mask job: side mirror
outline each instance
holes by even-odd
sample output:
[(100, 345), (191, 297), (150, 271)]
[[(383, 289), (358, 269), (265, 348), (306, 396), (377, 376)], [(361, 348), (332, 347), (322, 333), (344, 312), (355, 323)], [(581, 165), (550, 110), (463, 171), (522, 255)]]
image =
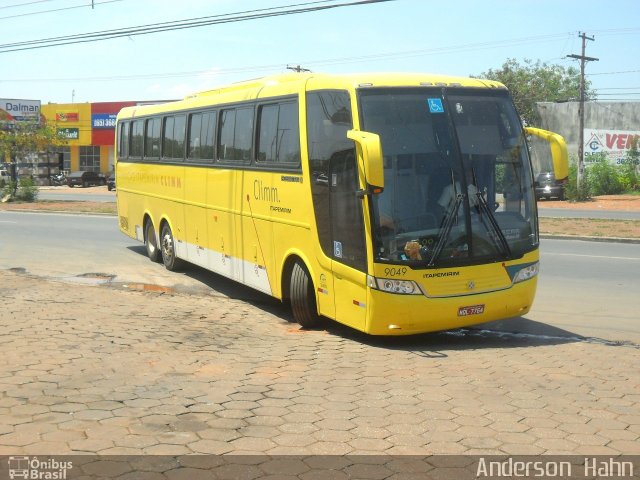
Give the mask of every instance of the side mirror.
[(551, 151), (555, 178), (559, 181), (567, 178), (569, 173), (568, 154), (566, 143), (563, 137), (558, 134), (548, 131), (531, 127), (525, 127), (525, 134), (535, 136), (549, 143)]
[(382, 192), (384, 188), (384, 173), (382, 147), (379, 135), (367, 132), (354, 130), (347, 131), (347, 137), (356, 143), (358, 160), (363, 168), (366, 188), (366, 193), (371, 194), (378, 194)]

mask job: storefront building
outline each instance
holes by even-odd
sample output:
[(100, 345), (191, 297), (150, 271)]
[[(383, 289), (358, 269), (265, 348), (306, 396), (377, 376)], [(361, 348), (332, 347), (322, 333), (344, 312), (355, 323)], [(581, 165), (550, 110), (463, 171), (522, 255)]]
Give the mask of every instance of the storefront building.
[(54, 153), (62, 154), (63, 162), (63, 168), (66, 172), (79, 171), (91, 171), (107, 174), (113, 173), (114, 156), (115, 122), (118, 113), (123, 107), (134, 106), (139, 102), (101, 102), (95, 103), (45, 104), (41, 105), (41, 112), (49, 124), (55, 125), (55, 129), (67, 139), (68, 143), (65, 147), (57, 147)]

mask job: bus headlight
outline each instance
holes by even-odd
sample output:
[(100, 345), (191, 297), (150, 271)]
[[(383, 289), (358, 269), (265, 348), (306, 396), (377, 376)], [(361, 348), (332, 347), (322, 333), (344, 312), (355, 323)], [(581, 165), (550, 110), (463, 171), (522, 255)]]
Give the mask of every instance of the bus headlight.
[(513, 280), (513, 284), (518, 283), (523, 281), (528, 280), (538, 275), (539, 271), (539, 262), (530, 265), (523, 268), (518, 271)]
[(378, 278), (367, 275), (367, 280), (368, 286), (375, 289), (386, 292), (391, 293), (407, 295), (422, 295), (422, 292), (415, 281)]

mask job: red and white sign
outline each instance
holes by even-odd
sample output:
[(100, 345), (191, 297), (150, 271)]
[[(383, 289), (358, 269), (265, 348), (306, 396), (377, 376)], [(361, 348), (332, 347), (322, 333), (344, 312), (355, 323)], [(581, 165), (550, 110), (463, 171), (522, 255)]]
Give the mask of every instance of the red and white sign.
[(78, 122), (79, 120), (79, 116), (78, 112), (56, 112), (56, 121), (61, 122)]
[(589, 156), (596, 154), (605, 153), (610, 163), (617, 164), (621, 164), (625, 159), (634, 142), (640, 149), (640, 131), (609, 130), (591, 129), (585, 129), (584, 132), (585, 145), (584, 143), (585, 164), (589, 163)]

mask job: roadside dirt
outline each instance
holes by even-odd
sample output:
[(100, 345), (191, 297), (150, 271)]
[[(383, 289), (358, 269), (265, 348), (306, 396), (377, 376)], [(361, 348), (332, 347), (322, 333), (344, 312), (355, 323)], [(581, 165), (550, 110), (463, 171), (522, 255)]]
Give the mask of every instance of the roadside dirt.
[[(640, 221), (626, 220), (593, 219), (589, 218), (582, 219), (562, 218), (546, 218), (542, 217), (539, 221), (541, 234), (587, 236), (591, 237), (640, 238)], [(551, 201), (542, 200), (538, 202), (538, 208), (552, 208), (597, 211), (640, 211), (640, 195), (608, 195), (596, 197), (592, 200), (583, 202)]]
[(38, 201), (34, 203), (22, 202), (16, 202), (0, 203), (0, 211), (44, 211), (57, 212), (105, 214), (110, 214), (115, 215), (117, 211), (115, 203), (107, 202), (75, 201)]
[(538, 208), (555, 208), (570, 209), (591, 210), (614, 211), (640, 211), (640, 195), (607, 195), (595, 197), (591, 201), (579, 202), (540, 200), (538, 203)]

